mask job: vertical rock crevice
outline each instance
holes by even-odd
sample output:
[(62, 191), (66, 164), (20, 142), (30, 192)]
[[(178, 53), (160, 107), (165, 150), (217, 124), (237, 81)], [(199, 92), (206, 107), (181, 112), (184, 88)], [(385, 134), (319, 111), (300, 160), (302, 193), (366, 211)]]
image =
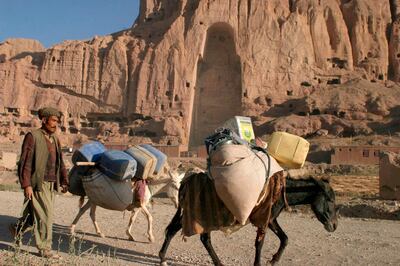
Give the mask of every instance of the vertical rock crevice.
[(247, 0), (247, 24), (249, 27), (249, 23), (252, 10), (251, 11), (252, 6), (251, 2), (253, 1), (251, 0)]
[(396, 21), (397, 18), (400, 12), (400, 0), (389, 0), (390, 2), (390, 7), (392, 20), (393, 22)]

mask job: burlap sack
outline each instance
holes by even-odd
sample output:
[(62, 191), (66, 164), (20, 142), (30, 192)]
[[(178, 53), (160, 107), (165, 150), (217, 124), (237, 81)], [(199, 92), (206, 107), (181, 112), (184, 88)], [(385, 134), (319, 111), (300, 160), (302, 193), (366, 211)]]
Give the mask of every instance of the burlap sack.
[[(256, 205), (259, 199), (267, 178), (268, 168), (268, 159), (267, 155), (260, 151), (254, 152), (247, 146), (241, 145), (224, 144), (217, 148), (210, 156), (210, 176), (214, 179), (214, 183), (217, 194), (241, 225), (245, 224), (252, 210)], [(271, 156), (269, 176), (282, 169)]]

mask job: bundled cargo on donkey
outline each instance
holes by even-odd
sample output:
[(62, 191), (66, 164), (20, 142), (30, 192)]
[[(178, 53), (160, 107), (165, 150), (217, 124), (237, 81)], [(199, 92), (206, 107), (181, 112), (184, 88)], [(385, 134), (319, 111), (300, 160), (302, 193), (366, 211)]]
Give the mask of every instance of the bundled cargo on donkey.
[(137, 166), (137, 162), (129, 155), (123, 151), (115, 150), (108, 150), (103, 153), (98, 163), (99, 170), (109, 177), (113, 179), (121, 181), (122, 180), (127, 180), (132, 179), (135, 175)]
[(89, 175), (83, 176), (82, 179), (83, 185), (87, 195), (90, 199), (93, 202), (97, 205), (106, 209), (123, 211), (131, 204), (133, 200), (133, 196), (131, 184), (130, 180), (126, 180), (122, 181), (118, 180), (114, 180), (108, 177), (103, 173), (96, 169)]
[(148, 151), (152, 154), (153, 154), (156, 159), (156, 164), (155, 168), (154, 173), (151, 173), (151, 175), (156, 175), (160, 174), (160, 173), (165, 165), (165, 164), (167, 160), (167, 156), (162, 152), (151, 145), (149, 144), (141, 144), (140, 147), (142, 147)]
[(73, 166), (69, 172), (68, 174), (69, 182), (69, 186), (68, 190), (71, 194), (79, 196), (85, 196), (86, 194), (83, 186), (82, 179), (83, 175), (87, 175), (88, 171), (86, 167)]
[(223, 128), (226, 128), (231, 130), (237, 134), (240, 138), (250, 143), (254, 142), (255, 138), (254, 130), (253, 129), (252, 122), (250, 117), (236, 116), (224, 122)]
[(307, 156), (310, 144), (304, 139), (298, 136), (289, 133), (283, 132), (277, 132), (273, 133), (268, 141), (267, 152), (273, 157), (283, 166), (289, 168), (294, 169), (303, 167)]
[(149, 175), (153, 175), (154, 171), (156, 167), (156, 159), (154, 155), (142, 147), (135, 145), (124, 151), (137, 161), (137, 170), (135, 176), (138, 179), (147, 179)]
[(86, 194), (83, 186), (82, 179), (83, 176), (88, 174), (88, 173), (94, 166), (77, 166), (77, 163), (82, 162), (88, 162), (97, 163), (100, 159), (102, 155), (106, 150), (105, 146), (99, 142), (95, 141), (90, 142), (83, 145), (77, 150), (73, 153), (72, 160), (74, 166), (70, 170), (68, 174), (70, 183), (68, 191), (75, 195), (81, 196), (85, 196)]
[(72, 157), (72, 162), (73, 162), (75, 166), (77, 162), (97, 162), (99, 161), (101, 156), (106, 150), (105, 146), (99, 142), (95, 141), (91, 141), (91, 142), (85, 144), (75, 151)]
[[(215, 148), (207, 147), (210, 152), (208, 161), (209, 165), (209, 174), (214, 181), (215, 188), (218, 195), (240, 224), (245, 224), (251, 212), (258, 202), (262, 197), (261, 193), (269, 177), (279, 171), (283, 170), (275, 160), (262, 151), (252, 150), (251, 147), (236, 139), (235, 135), (227, 130), (223, 135), (224, 140), (217, 140)], [(231, 140), (229, 134), (234, 137)], [(228, 131), (228, 135), (224, 134)]]

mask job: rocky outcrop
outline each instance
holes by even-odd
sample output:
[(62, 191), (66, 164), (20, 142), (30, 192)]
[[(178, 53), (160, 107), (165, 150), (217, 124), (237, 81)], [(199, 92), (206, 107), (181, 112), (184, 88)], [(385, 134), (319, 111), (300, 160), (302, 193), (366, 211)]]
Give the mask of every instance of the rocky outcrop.
[(37, 56), (46, 50), (45, 49), (42, 44), (38, 41), (29, 39), (8, 39), (1, 43), (0, 44), (0, 63), (10, 60), (24, 57), (29, 55), (32, 56), (36, 55)]
[(388, 70), (388, 43), (387, 32), (390, 28), (392, 18), (390, 10), (390, 5), (389, 1), (365, 1), (359, 0), (357, 1), (343, 1), (348, 3), (342, 3), (343, 15), (347, 25), (353, 49), (353, 57), (355, 65), (363, 68), (367, 71), (369, 78), (376, 79), (386, 79)]
[(389, 69), (390, 73), (390, 78), (395, 81), (398, 82), (400, 81), (400, 17), (397, 17), (395, 21), (392, 23), (390, 39), (389, 46), (389, 57), (390, 67)]
[[(374, 91), (388, 84), (388, 80), (398, 81), (400, 76), (398, 30), (399, 1), (391, 0), (276, 0), (266, 1), (216, 0), (212, 1), (186, 0), (141, 0), (140, 14), (131, 29), (86, 41), (70, 41), (56, 45), (45, 51), (39, 49), (41, 60), (36, 60), (32, 55), (24, 54), (23, 49), (0, 46), (0, 55), (5, 54), (0, 65), (0, 106), (26, 109), (28, 113), (45, 104), (60, 105), (66, 115), (65, 126), (72, 125), (79, 131), (81, 127), (74, 122), (80, 117), (84, 120), (91, 114), (114, 114), (114, 118), (127, 126), (132, 134), (143, 132), (160, 142), (172, 141), (196, 146), (202, 144), (202, 138), (233, 115), (250, 115), (256, 120), (268, 121), (277, 116), (310, 114), (314, 110), (325, 111), (341, 120), (346, 119), (356, 124), (366, 118), (379, 119), (393, 114), (387, 95), (374, 96), (372, 92), (367, 96), (361, 92), (367, 104), (337, 100), (347, 97), (339, 89), (356, 96), (359, 89), (352, 81), (361, 80)], [(313, 122), (311, 128), (302, 133), (308, 135), (323, 128), (322, 124)], [(360, 132), (367, 134), (374, 128), (361, 126)], [(328, 105), (322, 98), (330, 94)], [(146, 130), (141, 130), (138, 125), (146, 126)], [(305, 103), (302, 107), (297, 107), (296, 103)]]
[(121, 104), (122, 100), (126, 94), (127, 80), (127, 62), (126, 47), (122, 40), (115, 40), (110, 36), (103, 38), (95, 38), (89, 43), (76, 41), (68, 42), (53, 47), (46, 51), (45, 58), (40, 73), (40, 82), (46, 86), (55, 86), (75, 95), (84, 97), (99, 105), (108, 106), (115, 110), (121, 111), (122, 106)]

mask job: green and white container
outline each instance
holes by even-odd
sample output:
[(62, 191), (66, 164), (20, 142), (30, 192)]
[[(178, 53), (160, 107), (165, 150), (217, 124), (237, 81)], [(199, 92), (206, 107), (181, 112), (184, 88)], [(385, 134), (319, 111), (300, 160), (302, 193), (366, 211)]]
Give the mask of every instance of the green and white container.
[(250, 117), (239, 116), (235, 116), (224, 123), (223, 127), (228, 128), (232, 130), (240, 136), (240, 137), (248, 142), (250, 142), (254, 141), (255, 137), (254, 131), (252, 126), (252, 122)]

